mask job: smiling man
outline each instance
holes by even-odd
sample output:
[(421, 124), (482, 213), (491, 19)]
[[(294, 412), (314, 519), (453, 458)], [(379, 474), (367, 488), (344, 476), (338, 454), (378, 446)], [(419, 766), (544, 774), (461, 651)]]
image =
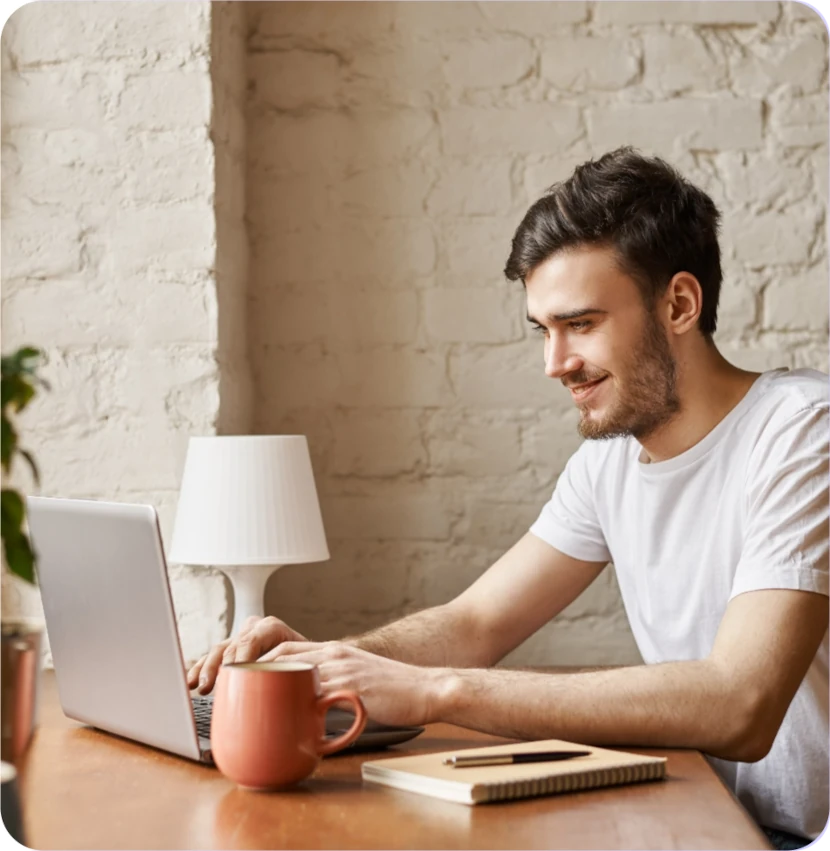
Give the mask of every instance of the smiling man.
[[(525, 286), (528, 318), (544, 339), (544, 369), (570, 389), (585, 440), (560, 477), (554, 493), (527, 534), (458, 598), (355, 638), (325, 643), (310, 642), (276, 618), (252, 619), (240, 634), (217, 646), (189, 671), (190, 684), (208, 692), (221, 663), (288, 656), (318, 664), (323, 690), (356, 689), (374, 719), (395, 725), (447, 721), (508, 737), (565, 739), (600, 745), (657, 746), (699, 748), (779, 847), (799, 847), (822, 832), (828, 818), (828, 376), (811, 370), (748, 372), (728, 363), (713, 343), (721, 278), (717, 209), (710, 198), (661, 160), (623, 148), (581, 166), (531, 207), (515, 233), (505, 274)], [(491, 667), (574, 600), (613, 561), (624, 604), (644, 665), (563, 675), (496, 669)]]

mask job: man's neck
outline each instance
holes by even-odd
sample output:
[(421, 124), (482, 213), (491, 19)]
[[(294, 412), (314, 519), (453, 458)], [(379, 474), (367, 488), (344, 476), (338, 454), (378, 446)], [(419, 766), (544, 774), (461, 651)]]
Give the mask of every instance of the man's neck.
[(727, 361), (713, 345), (707, 345), (705, 350), (696, 352), (684, 363), (678, 363), (678, 395), (681, 403), (679, 411), (670, 422), (640, 441), (643, 448), (639, 459), (644, 463), (656, 463), (678, 456), (698, 443), (742, 400), (760, 374), (740, 369)]

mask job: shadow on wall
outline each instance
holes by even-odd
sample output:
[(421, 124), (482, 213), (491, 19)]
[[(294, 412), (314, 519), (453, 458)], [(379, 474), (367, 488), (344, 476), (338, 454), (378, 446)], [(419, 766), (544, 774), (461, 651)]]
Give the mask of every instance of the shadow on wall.
[[(577, 446), (573, 420), (558, 410), (541, 435), (540, 412), (553, 395), (524, 332), (522, 288), (504, 281), (502, 270), (524, 201), (514, 199), (510, 177), (512, 157), (485, 145), (482, 153), (464, 144), (471, 131), (451, 62), (434, 37), (443, 27), (490, 27), (477, 4), (449, 3), (427, 9), (411, 3), (328, 3), (324, 14), (312, 3), (261, 3), (249, 7), (247, 216), (251, 250), (249, 348), (255, 388), (255, 431), (308, 434), (332, 556), (330, 563), (284, 568), (269, 584), (268, 609), (319, 638), (363, 630), (413, 609), (446, 601), (468, 585), (529, 527), (561, 466), (530, 463), (544, 437), (567, 432), (566, 445)], [(510, 73), (522, 77), (535, 61), (527, 49)]]

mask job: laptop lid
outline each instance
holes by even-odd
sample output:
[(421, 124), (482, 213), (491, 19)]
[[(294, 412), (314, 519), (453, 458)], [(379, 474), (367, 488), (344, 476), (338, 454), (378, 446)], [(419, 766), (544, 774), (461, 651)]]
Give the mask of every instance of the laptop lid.
[(29, 531), (37, 557), (37, 571), (61, 704), (67, 716), (107, 731), (197, 760), (204, 757), (196, 730), (177, 629), (156, 511), (150, 506), (82, 500), (27, 497)]

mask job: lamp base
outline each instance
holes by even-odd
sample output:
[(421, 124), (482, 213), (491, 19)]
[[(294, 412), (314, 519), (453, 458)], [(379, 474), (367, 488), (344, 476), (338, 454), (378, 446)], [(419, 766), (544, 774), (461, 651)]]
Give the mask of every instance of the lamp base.
[(222, 566), (218, 567), (229, 579), (233, 588), (234, 600), (234, 618), (230, 636), (237, 636), (250, 616), (264, 617), (264, 594), (266, 585), (270, 576), (281, 565), (246, 565), (244, 566)]

